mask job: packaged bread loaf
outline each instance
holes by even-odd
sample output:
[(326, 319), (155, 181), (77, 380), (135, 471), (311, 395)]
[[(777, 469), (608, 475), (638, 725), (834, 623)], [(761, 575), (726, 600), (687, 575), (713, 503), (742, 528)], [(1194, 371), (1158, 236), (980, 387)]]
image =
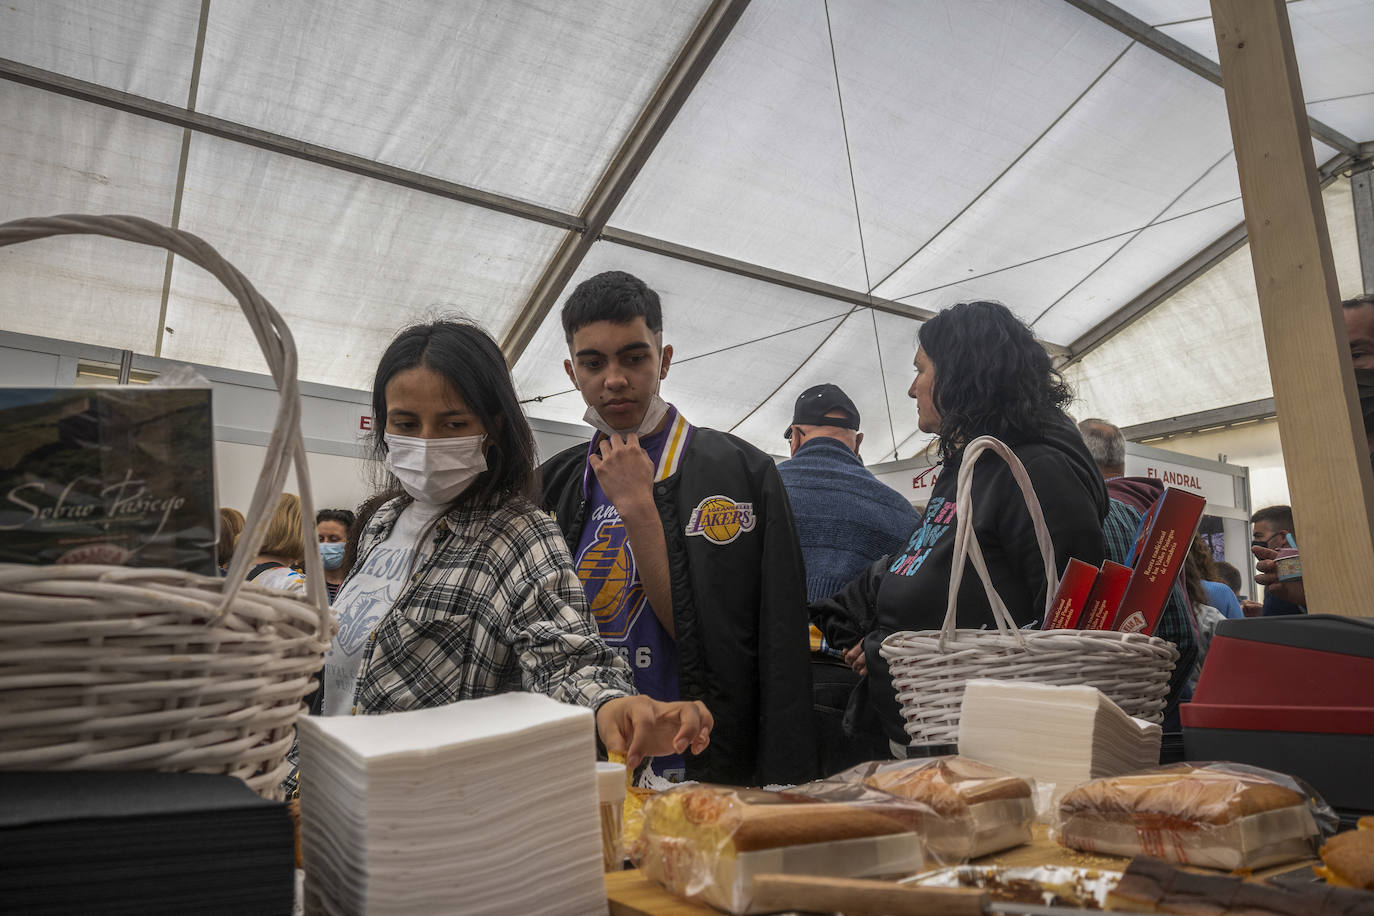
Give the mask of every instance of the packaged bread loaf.
[(1311, 790), (1290, 777), (1255, 767), (1221, 763), (1183, 763), (1086, 783), (1065, 794), (1059, 806), (1058, 834), (1062, 845), (1088, 852), (1123, 856), (1146, 855), (1177, 863), (1225, 869), (1259, 868), (1314, 855), (1323, 825), (1329, 830), (1336, 820), (1330, 808)]
[(643, 827), (630, 852), (633, 860), (646, 876), (673, 892), (737, 914), (752, 912), (752, 878), (759, 873), (798, 874), (854, 878), (892, 877), (917, 873), (923, 865), (921, 838), (906, 824), (886, 813), (859, 805), (825, 802), (798, 794), (697, 784), (681, 786), (656, 795), (644, 804)]
[(909, 760), (870, 762), (842, 771), (828, 781), (863, 784), (921, 804), (933, 815), (918, 827), (924, 838), (928, 856), (940, 865), (952, 865), (1031, 841), (1031, 827), (1036, 815), (1032, 781), (1002, 769), (966, 757), (948, 756)]

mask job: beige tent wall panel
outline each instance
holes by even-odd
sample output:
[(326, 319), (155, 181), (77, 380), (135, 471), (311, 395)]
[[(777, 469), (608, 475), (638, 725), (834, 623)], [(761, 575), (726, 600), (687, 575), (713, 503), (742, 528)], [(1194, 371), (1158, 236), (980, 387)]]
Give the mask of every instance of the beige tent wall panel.
[[(665, 343), (674, 346), (674, 361), (662, 389), (663, 398), (680, 406), (691, 423), (728, 430), (741, 420), (802, 364), (850, 308), (847, 304), (610, 243), (597, 242), (515, 367), (514, 378), (520, 398), (557, 395), (525, 406), (532, 417), (580, 424), (586, 405), (572, 388), (562, 367), (569, 354), (561, 327), (560, 310), (569, 293), (584, 279), (605, 270), (625, 270), (641, 278), (662, 297)], [(790, 403), (783, 417), (774, 403), (758, 415), (777, 432), (750, 440), (767, 451), (780, 454), (781, 433), (792, 415)], [(791, 330), (776, 337), (710, 355), (706, 354), (772, 334)]]
[[(372, 492), (367, 475), (369, 462), (357, 458), (319, 453), (307, 453), (314, 502), (318, 508), (355, 508)], [(217, 440), (214, 445), (218, 505), (247, 511), (267, 450), (265, 446)], [(294, 467), (288, 474), (284, 490), (290, 493), (299, 493)]]
[[(1122, 427), (1272, 397), (1272, 391), (1248, 245), (1237, 251), (1070, 368), (1066, 374), (1078, 395), (1074, 414), (1106, 417)], [(1340, 178), (1322, 192), (1341, 296), (1354, 296), (1362, 290), (1349, 181)]]
[(0, 6), (0, 57), (170, 104), (183, 106), (187, 103), (201, 4), (187, 0), (8, 0)]
[(429, 3), (380, 3), (363, 0), (300, 3), (236, 0), (211, 6), (198, 105), (206, 113), (455, 182), (568, 211), (578, 211), (704, 9), (705, 1), (618, 0), (594, 3), (541, 3), (506, 0)]
[[(181, 134), (179, 130), (130, 115), (8, 82), (0, 82), (0, 118), (5, 142), (0, 142), (0, 221), (73, 212), (134, 214), (166, 224), (171, 218)], [(151, 353), (154, 349), (166, 255), (163, 249), (108, 239), (70, 236), (0, 248), (0, 326), (5, 330)]]
[[(474, 320), (499, 340), (560, 238), (559, 230), (487, 210), (198, 134), (191, 145), (182, 210), (182, 227), (205, 237), (253, 282), (287, 319), (296, 340), (302, 379), (369, 391), (379, 356), (396, 331), (409, 324), (447, 314)], [(178, 259), (173, 273), (162, 356), (260, 373), (266, 369), (257, 345), (231, 296), (210, 275)]]

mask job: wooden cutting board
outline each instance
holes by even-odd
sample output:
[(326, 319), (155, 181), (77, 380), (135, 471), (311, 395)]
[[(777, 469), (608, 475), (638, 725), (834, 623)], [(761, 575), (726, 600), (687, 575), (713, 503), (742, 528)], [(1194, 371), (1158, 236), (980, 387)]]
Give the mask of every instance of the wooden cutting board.
[(719, 911), (705, 905), (693, 903), (670, 894), (660, 886), (647, 879), (641, 871), (634, 869), (607, 873), (605, 877), (611, 916), (720, 916)]

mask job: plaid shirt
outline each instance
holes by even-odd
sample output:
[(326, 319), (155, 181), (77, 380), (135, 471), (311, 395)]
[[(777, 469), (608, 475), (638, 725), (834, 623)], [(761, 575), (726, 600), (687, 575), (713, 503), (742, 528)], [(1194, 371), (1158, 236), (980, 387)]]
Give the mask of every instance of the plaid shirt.
[[(563, 538), (553, 521), (526, 501), (517, 499), (495, 506), (463, 507), (447, 513), (435, 527), (429, 555), (371, 634), (354, 695), (354, 713), (378, 713), (425, 708), (503, 692), (524, 690), (595, 709), (609, 699), (635, 693), (628, 665), (600, 638)], [(401, 497), (379, 508), (360, 538), (359, 556), (385, 540), (409, 500)]]
[[(1182, 692), (1195, 666), (1198, 650), (1198, 638), (1193, 628), (1192, 617), (1182, 586), (1176, 582), (1153, 634), (1175, 645), (1181, 653), (1170, 679), (1170, 691), (1166, 707), (1166, 715), (1177, 707)], [(1136, 509), (1112, 497), (1103, 525), (1107, 559), (1124, 564), (1133, 547), (1142, 516)]]

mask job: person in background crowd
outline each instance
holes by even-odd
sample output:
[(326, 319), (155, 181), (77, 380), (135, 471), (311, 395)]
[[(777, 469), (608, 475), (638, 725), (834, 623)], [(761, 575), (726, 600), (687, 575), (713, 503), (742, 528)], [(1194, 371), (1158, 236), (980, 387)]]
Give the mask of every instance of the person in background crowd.
[(1256, 581), (1265, 586), (1264, 600), (1258, 613), (1262, 616), (1279, 616), (1305, 613), (1305, 593), (1301, 580), (1278, 582), (1276, 575), (1272, 575), (1273, 566), (1272, 561), (1278, 550), (1297, 547), (1296, 532), (1291, 507), (1284, 505), (1263, 507), (1252, 515), (1252, 552), (1261, 563), (1269, 560), (1268, 571), (1272, 574), (1266, 578), (1264, 568), (1260, 568)]
[(1219, 560), (1214, 562), (1218, 579), (1229, 587), (1239, 603), (1245, 600), (1244, 587), (1244, 581), (1241, 573), (1235, 566), (1224, 560)]
[[(858, 453), (863, 439), (858, 409), (842, 389), (830, 383), (807, 388), (796, 400), (792, 421), (783, 434), (790, 444), (791, 459), (777, 465), (794, 514), (806, 570), (807, 600), (814, 601), (835, 593), (872, 563), (899, 550), (920, 525), (921, 515), (902, 495), (876, 478), (864, 465)], [(813, 627), (812, 645), (813, 707), (821, 775), (828, 775), (887, 752), (885, 740), (872, 749), (843, 732), (842, 721), (849, 696), (860, 677)]]
[[(1125, 438), (1118, 426), (1099, 418), (1089, 418), (1078, 423), (1079, 431), (1103, 478), (1109, 497), (1109, 509), (1103, 525), (1107, 558), (1126, 566), (1143, 516), (1163, 492), (1163, 483), (1153, 478), (1128, 478), (1124, 476)], [(1198, 640), (1192, 612), (1188, 604), (1180, 570), (1180, 580), (1175, 582), (1155, 630), (1155, 635), (1174, 644), (1181, 653), (1170, 679), (1170, 688), (1164, 712), (1166, 731), (1181, 730), (1177, 709), (1186, 692), (1188, 680), (1195, 667)]]
[(305, 576), (295, 568), (302, 563), (305, 549), (300, 501), (296, 494), (286, 493), (280, 497), (257, 555), (246, 579), (266, 587), (299, 591), (305, 591)]
[(900, 548), (922, 521), (920, 513), (899, 493), (876, 478), (865, 466), (858, 453), (863, 440), (858, 410), (844, 391), (834, 384), (821, 384), (805, 390), (796, 400), (792, 422), (783, 435), (789, 441), (791, 458), (777, 465), (793, 511), (806, 568), (807, 599), (816, 600), (838, 591), (875, 560)]
[(344, 509), (321, 509), (316, 514), (316, 528), (329, 600), (332, 605), (349, 569), (344, 563), (348, 539), (355, 520), (354, 512)]
[(1214, 557), (1210, 546), (1200, 534), (1194, 536), (1188, 560), (1195, 565), (1199, 576), (1199, 584), (1205, 603), (1217, 609), (1225, 619), (1239, 619), (1245, 616), (1233, 589), (1225, 582)]
[[(848, 650), (862, 639), (862, 651), (854, 656), (855, 669), (868, 677), (855, 688), (844, 724), (850, 733), (864, 734), (877, 724), (896, 748), (907, 744), (900, 706), (888, 667), (878, 651), (885, 636), (898, 630), (932, 630), (943, 624), (953, 563), (957, 478), (966, 445), (979, 436), (992, 435), (1007, 444), (1024, 464), (1041, 504), (1061, 573), (1072, 556), (1097, 567), (1105, 557), (1102, 520), (1109, 506), (1103, 480), (1073, 423), (1062, 411), (1071, 395), (1029, 328), (1000, 303), (977, 301), (952, 306), (921, 325), (914, 362), (916, 374), (908, 395), (916, 401), (918, 428), (937, 435), (943, 467), (920, 527), (897, 557), (875, 563), (839, 593), (811, 605), (813, 618), (831, 644)], [(973, 478), (973, 528), (984, 553), (992, 581), (1018, 626), (1040, 625), (1050, 587), (1030, 515), (1010, 469), (998, 455), (982, 455)], [(978, 575), (965, 574), (958, 591), (957, 625), (962, 628), (992, 627), (992, 611)]]
[(245, 525), (245, 519), (241, 512), (235, 509), (223, 506), (219, 511), (219, 533), (217, 545), (217, 564), (219, 568), (220, 575), (226, 575), (236, 542)]
[(357, 559), (334, 604), (339, 628), (324, 661), (324, 714), (378, 713), (418, 709), (509, 691), (533, 691), (594, 710), (597, 733), (607, 750), (625, 753), (630, 767), (647, 755), (704, 751), (710, 740), (712, 716), (700, 702), (663, 703), (635, 693), (629, 669), (598, 635), (563, 540), (553, 522), (528, 500), (535, 488), (533, 434), (519, 406), (504, 357), (495, 342), (474, 324), (443, 321), (406, 328), (394, 339), (380, 360), (373, 387), (374, 453), (395, 478), (395, 489), (368, 521), (358, 540)]
[[(1374, 292), (1344, 300), (1342, 306), (1356, 388), (1371, 466), (1374, 470)], [(1258, 533), (1251, 549), (1257, 560), (1255, 581), (1265, 587), (1264, 615), (1306, 612), (1307, 604), (1304, 585), (1301, 579), (1282, 581), (1278, 580), (1276, 566), (1276, 551), (1285, 545), (1260, 544)], [(1291, 516), (1288, 528), (1292, 533)], [(1261, 531), (1257, 523), (1256, 532)]]
[(562, 307), (562, 322), (570, 354), (563, 368), (588, 407), (585, 418), (596, 430), (589, 446), (574, 446), (551, 458), (541, 469), (544, 507), (554, 513), (603, 636), (630, 658), (639, 690), (664, 700), (702, 699), (716, 718), (711, 747), (696, 759), (653, 761), (657, 774), (740, 785), (803, 782), (815, 775), (803, 561), (787, 497), (774, 461), (758, 449), (726, 433), (693, 426), (657, 393), (672, 360), (672, 347), (663, 343), (660, 297), (636, 276), (611, 270), (580, 283)]
[(1355, 380), (1370, 457), (1371, 466), (1374, 470), (1374, 293), (1367, 293), (1344, 301), (1342, 305)]
[[(1212, 573), (1213, 559), (1210, 548), (1200, 535), (1195, 534), (1183, 567), (1187, 593), (1198, 635), (1198, 649), (1195, 663), (1191, 669), (1185, 693), (1185, 699), (1191, 698), (1209, 646), (1218, 624), (1226, 618), (1221, 610), (1212, 604), (1212, 590), (1207, 589), (1206, 576)], [(1234, 599), (1229, 590), (1219, 583), (1209, 583), (1220, 586), (1224, 593)]]

